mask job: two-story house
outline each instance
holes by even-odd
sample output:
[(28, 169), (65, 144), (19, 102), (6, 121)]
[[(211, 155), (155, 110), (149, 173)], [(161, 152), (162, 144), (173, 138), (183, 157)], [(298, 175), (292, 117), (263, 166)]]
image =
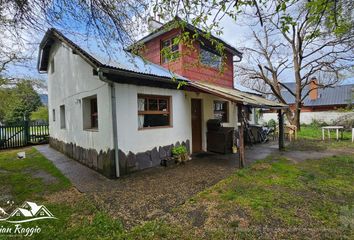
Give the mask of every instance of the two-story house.
[[(76, 44), (55, 29), (48, 30), (41, 43), (38, 64), (38, 71), (48, 74), (48, 99), (50, 126), (50, 146), (111, 178), (117, 177), (135, 171), (159, 165), (161, 160), (170, 154), (173, 146), (182, 144), (192, 153), (206, 150), (206, 123), (208, 119), (220, 118), (225, 126), (238, 128), (238, 108), (243, 105), (281, 108), (285, 106), (248, 93), (239, 91), (233, 88), (233, 58), (242, 54), (234, 48), (225, 43), (225, 57), (221, 58), (205, 39), (199, 39), (193, 44), (194, 51), (188, 51), (182, 43), (176, 44), (172, 39), (183, 31), (201, 31), (189, 25), (185, 29), (175, 28), (166, 30), (163, 26), (138, 42), (144, 45), (143, 58), (123, 50), (117, 53), (116, 62)], [(168, 47), (172, 51), (181, 53), (179, 57), (173, 61), (165, 58), (160, 49)], [(187, 83), (183, 87), (177, 88), (180, 82)], [(219, 71), (223, 63), (224, 69)]]

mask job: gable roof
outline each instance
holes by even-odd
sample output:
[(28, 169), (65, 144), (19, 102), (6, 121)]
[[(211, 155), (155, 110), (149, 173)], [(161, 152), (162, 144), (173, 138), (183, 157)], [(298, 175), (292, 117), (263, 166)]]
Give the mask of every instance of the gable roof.
[[(318, 106), (344, 105), (345, 105), (354, 100), (352, 96), (354, 88), (354, 84), (349, 84), (347, 85), (338, 85), (333, 87), (323, 88), (318, 88), (318, 97), (316, 100), (312, 100), (307, 95), (303, 102), (303, 105), (311, 107)], [(295, 104), (295, 98), (287, 89), (283, 88), (281, 91), (283, 97), (288, 104)], [(296, 84), (292, 82), (287, 83), (282, 83), (294, 92), (295, 90)], [(309, 86), (306, 86), (303, 91), (303, 94), (307, 94), (309, 90)]]
[(114, 60), (108, 56), (100, 55), (83, 46), (78, 45), (66, 37), (60, 32), (52, 27), (46, 33), (40, 44), (40, 48), (37, 66), (38, 72), (47, 72), (48, 69), (50, 49), (56, 41), (63, 42), (71, 48), (73, 52), (79, 55), (95, 69), (99, 68), (110, 69), (127, 72), (128, 73), (135, 73), (149, 77), (158, 77), (168, 79), (175, 79), (184, 81), (188, 81), (188, 79), (172, 72), (156, 64), (152, 63), (122, 49), (115, 52), (115, 58), (120, 60)]
[[(164, 24), (160, 27), (150, 33), (133, 44), (134, 45), (139, 44), (143, 44), (167, 32), (173, 29), (166, 27), (172, 24), (176, 21), (180, 21), (184, 23), (184, 27), (188, 30), (199, 33), (200, 34), (207, 34), (206, 32), (198, 28), (176, 16), (174, 19)], [(242, 57), (242, 52), (241, 52), (234, 47), (227, 43), (223, 40), (219, 38), (212, 35), (211, 36), (212, 39), (222, 43), (226, 50), (239, 57)], [(127, 48), (131, 50), (131, 46)]]

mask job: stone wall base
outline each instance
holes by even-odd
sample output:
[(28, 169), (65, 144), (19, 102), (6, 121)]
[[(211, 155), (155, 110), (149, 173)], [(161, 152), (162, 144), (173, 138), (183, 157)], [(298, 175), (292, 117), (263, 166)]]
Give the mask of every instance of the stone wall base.
[(116, 178), (114, 154), (114, 150), (109, 149), (105, 152), (102, 151), (98, 152), (94, 149), (86, 149), (75, 144), (71, 143), (66, 143), (57, 139), (49, 137), (49, 143), (51, 147), (57, 150), (71, 158), (83, 164), (100, 173), (108, 178)]
[[(98, 152), (94, 149), (88, 149), (78, 146), (73, 143), (66, 143), (57, 139), (49, 137), (49, 142), (50, 146), (71, 158), (85, 165), (109, 178), (116, 178), (115, 167), (115, 160), (114, 149), (109, 149), (105, 152), (102, 151)], [(180, 143), (157, 147), (145, 152), (135, 153), (130, 152), (126, 154), (119, 149), (119, 159), (120, 175), (122, 176), (134, 172), (148, 168), (158, 166), (160, 165), (162, 159), (172, 156), (172, 147), (181, 145), (185, 146), (190, 155), (190, 141), (187, 140)]]
[(174, 146), (178, 146), (182, 145), (186, 147), (189, 154), (190, 152), (190, 142), (191, 141), (187, 140), (182, 142), (178, 142), (174, 144), (164, 146), (156, 147), (151, 150), (134, 154), (134, 153), (130, 152), (126, 154), (123, 151), (119, 150), (119, 154), (120, 174), (122, 175), (152, 167), (159, 166), (161, 162), (161, 160), (172, 155), (171, 151)]

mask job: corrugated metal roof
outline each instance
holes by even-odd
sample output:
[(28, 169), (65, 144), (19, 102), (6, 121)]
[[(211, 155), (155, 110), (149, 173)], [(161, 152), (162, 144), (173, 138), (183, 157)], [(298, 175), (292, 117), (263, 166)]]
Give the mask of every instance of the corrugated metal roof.
[(42, 63), (48, 58), (43, 58), (44, 54), (49, 54), (49, 49), (48, 51), (47, 45), (52, 43), (49, 39), (55, 39), (66, 43), (69, 47), (78, 52), (89, 61), (97, 68), (99, 67), (103, 67), (121, 70), (152, 76), (188, 81), (188, 79), (184, 77), (172, 72), (165, 68), (161, 66), (148, 61), (138, 56), (128, 52), (122, 49), (118, 49), (114, 54), (114, 59), (106, 54), (101, 54), (97, 51), (93, 51), (87, 47), (83, 44), (80, 46), (69, 39), (56, 29), (53, 28), (48, 30), (40, 45), (41, 51), (39, 59), (38, 66), (39, 71), (47, 71), (47, 63)]
[(288, 108), (288, 105), (269, 100), (259, 96), (234, 89), (223, 87), (208, 83), (202, 82), (191, 81), (188, 85), (198, 89), (206, 92), (226, 99), (235, 102), (241, 103), (245, 105), (250, 105), (255, 107), (266, 108)]
[[(354, 84), (347, 85), (340, 85), (332, 87), (324, 88), (318, 88), (318, 98), (315, 100), (311, 100), (309, 96), (306, 97), (303, 102), (304, 106), (322, 106), (341, 105), (345, 105), (353, 101), (353, 93), (352, 89), (354, 89)], [(295, 100), (294, 96), (286, 89), (282, 89), (281, 93), (285, 100), (289, 104), (294, 104)], [(295, 90), (296, 83), (283, 83), (294, 92)], [(303, 95), (307, 94), (309, 90), (309, 86), (306, 86), (303, 91)]]

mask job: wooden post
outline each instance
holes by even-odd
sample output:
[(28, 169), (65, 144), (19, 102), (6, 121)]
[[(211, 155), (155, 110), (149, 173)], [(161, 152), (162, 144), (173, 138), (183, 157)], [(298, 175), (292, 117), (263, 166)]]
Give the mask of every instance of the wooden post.
[(280, 108), (278, 111), (278, 115), (279, 131), (279, 138), (278, 136), (279, 142), (279, 150), (283, 150), (284, 148), (284, 120), (283, 116), (282, 111)]
[(245, 164), (245, 152), (244, 135), (244, 121), (242, 111), (243, 109), (243, 105), (238, 105), (238, 118), (240, 123), (239, 132), (239, 168), (244, 168)]

